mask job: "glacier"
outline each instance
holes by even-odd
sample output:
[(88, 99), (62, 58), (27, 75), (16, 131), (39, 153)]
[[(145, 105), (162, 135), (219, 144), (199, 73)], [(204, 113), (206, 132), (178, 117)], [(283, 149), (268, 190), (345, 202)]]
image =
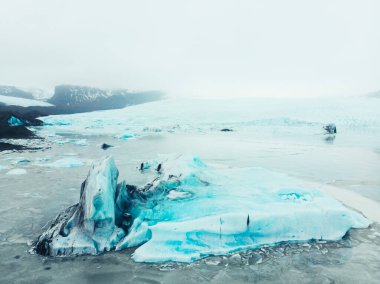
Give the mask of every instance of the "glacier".
[(51, 223), (49, 228), (39, 236), (34, 245), (33, 251), (43, 255), (60, 256), (98, 254), (108, 251), (137, 247), (132, 257), (136, 262), (191, 262), (212, 255), (223, 255), (243, 250), (253, 249), (266, 245), (275, 245), (282, 242), (306, 242), (312, 240), (336, 241), (340, 239), (352, 228), (367, 228), (371, 222), (361, 214), (346, 207), (336, 200), (305, 181), (259, 167), (228, 167), (218, 164), (207, 164), (196, 156), (180, 156), (169, 156), (163, 163), (159, 172), (152, 167), (144, 170), (143, 174), (148, 176), (149, 182), (142, 186), (129, 185), (125, 180), (118, 183), (119, 172), (112, 157), (108, 156), (93, 163), (86, 179), (82, 184), (79, 202), (63, 211)]
[[(240, 132), (253, 130), (258, 131), (268, 129), (287, 132), (292, 131), (310, 134), (324, 133), (323, 126), (333, 122), (338, 128), (340, 132), (355, 130), (360, 131), (364, 129), (372, 129), (380, 127), (380, 117), (378, 113), (380, 105), (380, 100), (357, 97), (349, 97), (345, 98), (275, 99), (266, 99), (258, 98), (215, 100), (174, 98), (145, 104), (130, 106), (124, 109), (66, 115), (55, 115), (39, 118), (44, 121), (45, 133), (71, 133), (83, 135), (108, 135), (117, 139), (130, 138), (138, 138), (154, 134), (172, 133), (207, 132), (229, 128)], [(45, 136), (43, 132), (39, 135)]]
[(15, 97), (0, 95), (0, 103), (4, 103), (5, 105), (20, 106), (24, 107), (35, 106), (53, 106), (52, 104), (38, 100), (30, 99)]

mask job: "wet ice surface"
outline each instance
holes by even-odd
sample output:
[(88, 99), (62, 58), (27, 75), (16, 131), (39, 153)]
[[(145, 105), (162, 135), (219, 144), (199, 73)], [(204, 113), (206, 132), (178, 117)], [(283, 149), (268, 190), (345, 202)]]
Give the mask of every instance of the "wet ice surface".
[[(78, 201), (81, 182), (85, 179), (90, 162), (107, 154), (114, 156), (122, 178), (133, 184), (145, 184), (145, 177), (136, 169), (142, 161), (148, 161), (160, 154), (177, 153), (202, 156), (205, 162), (223, 164), (238, 167), (258, 166), (323, 184), (330, 184), (350, 190), (375, 200), (380, 200), (380, 176), (379, 130), (375, 127), (359, 129), (347, 126), (338, 127), (338, 133), (334, 139), (320, 133), (318, 126), (256, 126), (251, 129), (239, 128), (235, 131), (226, 133), (215, 130), (185, 132), (153, 132), (145, 131), (146, 135), (132, 139), (117, 139), (115, 135), (130, 132), (126, 131), (105, 137), (67, 135), (62, 137), (51, 136), (50, 149), (43, 151), (5, 154), (0, 155), (0, 219), (0, 274), (0, 282), (37, 283), (75, 283), (82, 282), (97, 283), (112, 282), (157, 283), (200, 282), (231, 283), (248, 281), (266, 283), (276, 282), (293, 283), (297, 281), (317, 283), (377, 283), (380, 276), (380, 227), (377, 223), (368, 229), (353, 230), (341, 241), (332, 243), (286, 244), (220, 257), (210, 257), (192, 264), (153, 264), (135, 263), (131, 258), (132, 250), (108, 253), (100, 256), (65, 258), (45, 258), (27, 253), (31, 241), (43, 231), (42, 227), (62, 210)], [(65, 158), (73, 158), (83, 161), (83, 166), (71, 168), (56, 168), (48, 165)], [(23, 169), (28, 172), (24, 175), (5, 175), (11, 169)], [(99, 147), (103, 142), (116, 146), (104, 151)], [(87, 139), (85, 143), (74, 143), (83, 139)]]
[(274, 248), (266, 247), (252, 251), (248, 251), (221, 257), (212, 257), (190, 264), (167, 263), (163, 264), (152, 264), (136, 263), (131, 260), (131, 251), (115, 252), (97, 256), (87, 256), (71, 258), (45, 258), (24, 253), (28, 246), (19, 244), (2, 248), (2, 264), (0, 270), (4, 283), (11, 282), (16, 278), (18, 283), (144, 283), (240, 283), (245, 282), (256, 283), (294, 283), (298, 281), (304, 283), (377, 283), (380, 276), (378, 256), (380, 241), (379, 231), (380, 227), (377, 225), (367, 230), (354, 230), (344, 240), (333, 243), (285, 244)]

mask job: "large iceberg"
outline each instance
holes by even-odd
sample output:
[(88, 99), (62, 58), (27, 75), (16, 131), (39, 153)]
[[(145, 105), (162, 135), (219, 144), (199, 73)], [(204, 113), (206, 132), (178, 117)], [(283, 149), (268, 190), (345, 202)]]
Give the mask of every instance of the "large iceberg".
[(222, 255), (241, 250), (252, 249), (265, 245), (272, 245), (282, 242), (302, 242), (315, 239), (332, 241), (341, 239), (350, 228), (365, 228), (371, 223), (360, 214), (347, 208), (333, 198), (297, 179), (261, 168), (234, 168), (207, 165), (197, 157), (180, 157), (168, 159), (162, 166), (160, 171), (149, 169), (144, 171), (152, 180), (144, 186), (139, 187), (122, 182), (117, 183), (118, 171), (112, 158), (108, 157), (93, 164), (86, 179), (82, 185), (79, 203), (70, 207), (56, 217), (48, 230), (41, 235), (35, 243), (34, 250), (38, 253), (51, 256), (64, 255), (98, 254), (107, 251), (139, 246), (133, 254), (134, 261), (149, 262), (162, 262), (167, 261), (190, 262), (211, 255)]

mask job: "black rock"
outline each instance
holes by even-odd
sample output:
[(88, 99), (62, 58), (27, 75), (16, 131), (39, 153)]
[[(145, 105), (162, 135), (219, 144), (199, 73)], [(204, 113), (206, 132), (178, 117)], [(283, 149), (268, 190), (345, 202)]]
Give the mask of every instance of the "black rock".
[(337, 132), (336, 125), (332, 123), (324, 126), (323, 127), (323, 128), (326, 132), (326, 134), (336, 134)]
[(157, 168), (156, 171), (159, 172), (161, 171), (162, 167), (161, 163), (160, 163)]
[(103, 150), (107, 150), (109, 148), (114, 146), (104, 143), (103, 143), (101, 147)]

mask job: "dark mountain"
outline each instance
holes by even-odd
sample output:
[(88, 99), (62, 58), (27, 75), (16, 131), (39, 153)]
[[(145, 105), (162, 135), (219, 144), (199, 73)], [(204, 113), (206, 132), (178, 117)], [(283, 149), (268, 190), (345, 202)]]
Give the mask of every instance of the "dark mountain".
[(54, 95), (48, 101), (49, 103), (54, 104), (57, 108), (62, 109), (65, 114), (67, 109), (70, 109), (72, 113), (79, 112), (124, 108), (128, 105), (138, 104), (161, 99), (163, 97), (163, 93), (155, 91), (145, 92), (131, 92), (125, 89), (107, 90), (97, 88), (69, 85), (60, 85), (55, 87)]
[[(26, 107), (14, 105), (7, 105), (0, 102), (0, 139), (24, 139), (26, 138), (39, 139), (27, 126), (38, 126), (43, 125), (42, 121), (35, 118), (48, 115), (63, 114), (69, 114), (92, 111), (124, 108), (129, 105), (140, 104), (161, 99), (164, 95), (160, 92), (156, 91), (140, 92), (131, 92), (123, 89), (113, 90), (104, 90), (96, 88), (65, 85), (60, 85), (55, 88), (55, 92), (53, 96), (49, 101), (54, 106), (30, 106)], [(0, 87), (0, 94), (16, 96), (15, 94), (23, 98), (33, 98), (32, 94), (27, 93), (12, 87)], [(28, 148), (23, 146), (10, 144), (0, 140), (0, 151), (7, 150), (27, 150)]]
[(23, 91), (13, 86), (0, 86), (0, 95), (15, 97), (27, 99), (34, 99), (33, 94), (30, 92)]

